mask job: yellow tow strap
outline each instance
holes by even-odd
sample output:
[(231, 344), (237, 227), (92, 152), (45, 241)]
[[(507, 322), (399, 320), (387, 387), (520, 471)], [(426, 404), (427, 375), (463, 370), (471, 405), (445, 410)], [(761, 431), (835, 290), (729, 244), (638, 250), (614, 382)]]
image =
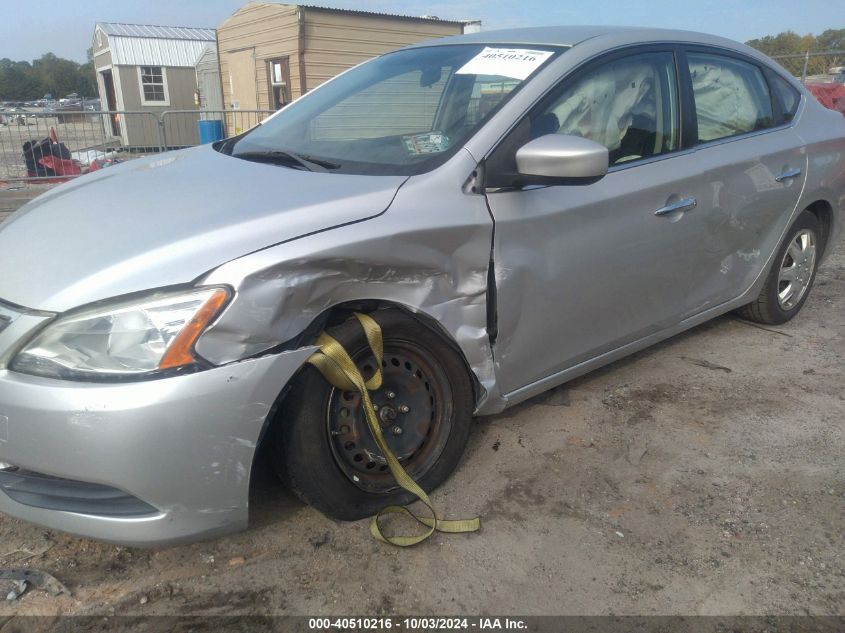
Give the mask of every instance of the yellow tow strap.
[[(390, 449), (384, 437), (369, 395), (369, 390), (378, 390), (382, 384), (383, 335), (379, 324), (367, 314), (354, 313), (363, 329), (370, 347), (376, 359), (376, 373), (366, 381), (344, 347), (336, 340), (323, 331), (316, 340), (320, 348), (307, 361), (319, 370), (329, 383), (336, 388), (345, 391), (358, 391), (361, 395), (366, 420), (370, 431), (385, 459), (391, 473), (400, 487), (418, 497), (431, 511), (431, 517), (418, 516), (406, 507), (398, 506), (387, 506), (371, 519), (370, 530), (373, 537), (380, 541), (401, 547), (415, 545), (429, 538), (435, 531), (452, 533), (473, 532), (480, 528), (480, 519), (456, 520), (438, 520), (432, 503), (427, 494), (408, 474)], [(413, 536), (384, 536), (378, 520), (386, 514), (405, 514), (428, 528), (424, 533)]]

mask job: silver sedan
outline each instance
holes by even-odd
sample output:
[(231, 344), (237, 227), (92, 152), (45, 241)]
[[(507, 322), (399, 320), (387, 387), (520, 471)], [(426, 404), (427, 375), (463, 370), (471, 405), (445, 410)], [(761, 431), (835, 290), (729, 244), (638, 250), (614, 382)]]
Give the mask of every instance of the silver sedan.
[(372, 395), (391, 448), (409, 473), (428, 491), (444, 481), (460, 462), (474, 415), (495, 413), (556, 385), (734, 309), (758, 323), (785, 323), (807, 302), (817, 267), (840, 233), (845, 192), (845, 117), (824, 109), (776, 63), (750, 48), (720, 38), (680, 31), (562, 27), (480, 33), (423, 43), (366, 62), (317, 88), (245, 134), (213, 144), (132, 161), (56, 187), (11, 217), (0, 231), (0, 511), (36, 523), (103, 540), (136, 545), (159, 545), (238, 530), (247, 524), (250, 475), (260, 448), (296, 495), (341, 520), (369, 516), (388, 503), (407, 503), (366, 427), (359, 394), (335, 389), (307, 362), (321, 330), (344, 344), (366, 377), (376, 363), (353, 312), (369, 313), (385, 334), (384, 385)]

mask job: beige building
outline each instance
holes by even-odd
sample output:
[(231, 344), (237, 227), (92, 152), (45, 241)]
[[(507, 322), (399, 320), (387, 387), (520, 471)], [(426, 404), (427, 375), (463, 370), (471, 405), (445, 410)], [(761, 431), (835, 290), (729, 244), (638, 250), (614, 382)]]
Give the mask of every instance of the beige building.
[(343, 71), (365, 60), (418, 41), (480, 30), (480, 22), (447, 21), (429, 17), (413, 17), (359, 11), (264, 2), (254, 2), (242, 7), (218, 27), (217, 35), (224, 106), (228, 110), (277, 109)]

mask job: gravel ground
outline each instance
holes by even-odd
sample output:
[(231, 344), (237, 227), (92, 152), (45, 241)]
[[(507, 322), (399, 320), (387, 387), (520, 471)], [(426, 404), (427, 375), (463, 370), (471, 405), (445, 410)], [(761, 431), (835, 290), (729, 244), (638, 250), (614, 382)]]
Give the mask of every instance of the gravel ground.
[(461, 469), (433, 496), (437, 508), (453, 517), (483, 516), (482, 532), (471, 535), (438, 535), (417, 548), (398, 550), (372, 541), (366, 522), (337, 523), (297, 501), (258, 465), (249, 531), (217, 540), (156, 551), (128, 549), (80, 539), (0, 516), (0, 567), (23, 566), (50, 571), (73, 591), (72, 598), (31, 591), (16, 602), (0, 603), (0, 617), (21, 614), (204, 614), (526, 614), (845, 614), (845, 374), (845, 250), (842, 243), (821, 268), (814, 289), (800, 316), (787, 325), (766, 329), (725, 316), (531, 400), (500, 415), (478, 419)]

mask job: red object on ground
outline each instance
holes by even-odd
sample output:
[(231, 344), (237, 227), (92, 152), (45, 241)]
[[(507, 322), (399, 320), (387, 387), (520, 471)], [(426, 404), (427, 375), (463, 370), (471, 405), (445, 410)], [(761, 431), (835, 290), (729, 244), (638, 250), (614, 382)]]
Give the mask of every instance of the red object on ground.
[(75, 176), (83, 173), (77, 161), (69, 159), (64, 159), (53, 156), (46, 156), (37, 161), (43, 166), (53, 170), (57, 176)]
[(822, 105), (829, 109), (837, 111), (841, 113), (845, 116), (845, 84), (835, 83), (825, 83), (823, 84), (806, 84), (806, 88), (811, 92)]

